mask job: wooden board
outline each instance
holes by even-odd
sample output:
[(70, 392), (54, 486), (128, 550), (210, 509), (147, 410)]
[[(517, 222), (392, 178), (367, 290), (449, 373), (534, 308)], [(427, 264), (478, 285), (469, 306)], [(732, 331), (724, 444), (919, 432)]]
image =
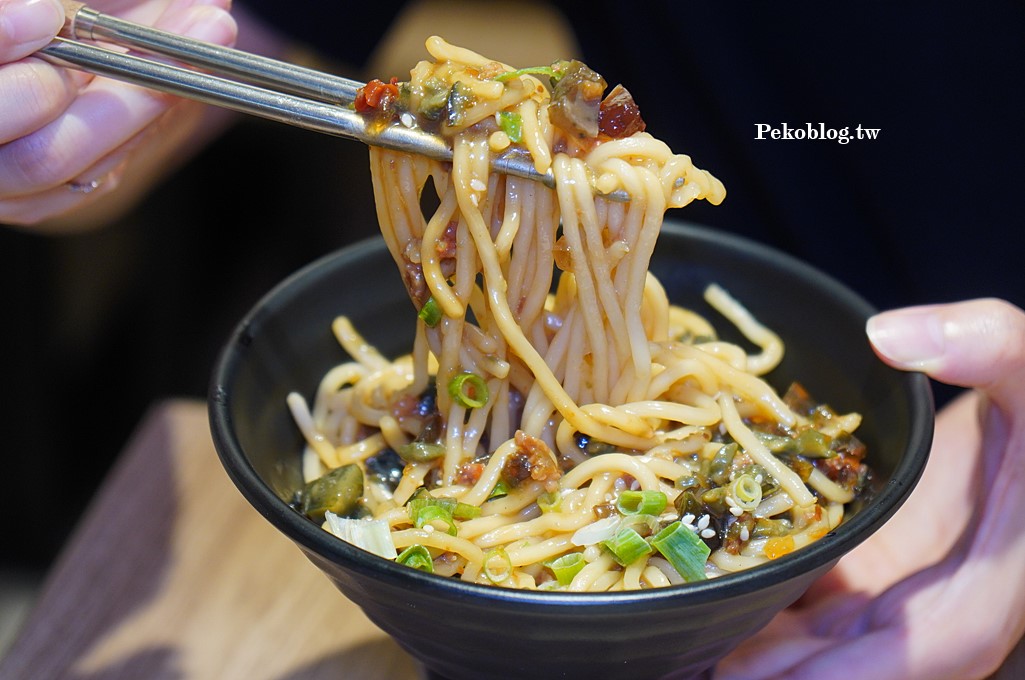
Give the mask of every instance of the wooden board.
[(414, 680), (422, 676), (417, 664), (333, 587), (302, 553), (249, 506), (222, 470), (210, 439), (204, 404), (177, 400), (156, 407), (137, 432), (57, 564), (17, 640), (0, 663), (0, 678), (197, 678)]

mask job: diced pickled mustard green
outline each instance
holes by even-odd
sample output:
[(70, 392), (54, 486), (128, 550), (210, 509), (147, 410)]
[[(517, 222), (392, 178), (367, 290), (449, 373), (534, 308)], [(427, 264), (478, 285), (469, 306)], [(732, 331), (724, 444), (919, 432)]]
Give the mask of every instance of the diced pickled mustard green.
[(350, 515), (358, 508), (364, 489), (363, 472), (357, 464), (348, 464), (334, 469), (305, 485), (301, 494), (302, 511), (313, 521), (322, 522), (327, 511), (343, 517)]
[(443, 444), (418, 441), (414, 441), (398, 447), (396, 451), (400, 457), (407, 462), (427, 462), (443, 456), (445, 452), (445, 448)]

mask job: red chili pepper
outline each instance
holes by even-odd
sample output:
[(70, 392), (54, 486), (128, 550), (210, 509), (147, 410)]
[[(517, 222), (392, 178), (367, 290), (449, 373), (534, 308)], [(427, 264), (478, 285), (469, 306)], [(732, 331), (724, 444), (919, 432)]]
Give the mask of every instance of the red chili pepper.
[(391, 102), (398, 98), (397, 78), (393, 77), (389, 83), (385, 83), (378, 79), (373, 79), (357, 91), (354, 106), (357, 112), (366, 112), (386, 109)]

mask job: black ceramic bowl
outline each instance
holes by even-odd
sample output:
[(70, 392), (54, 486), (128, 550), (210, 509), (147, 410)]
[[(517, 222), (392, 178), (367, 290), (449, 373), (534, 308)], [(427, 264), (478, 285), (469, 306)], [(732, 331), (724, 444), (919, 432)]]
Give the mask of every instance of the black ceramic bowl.
[[(300, 485), (301, 437), (284, 402), (287, 392), (297, 389), (311, 396), (324, 372), (346, 357), (329, 330), (335, 315), (347, 314), (370, 341), (392, 356), (410, 350), (415, 314), (382, 241), (363, 242), (319, 260), (280, 284), (253, 308), (226, 345), (213, 376), (209, 406), (214, 442), (227, 472), (251, 504), (292, 541), (375, 623), (437, 675), (456, 680), (531, 678), (658, 678), (672, 671), (700, 674), (797, 598), (842, 556), (874, 533), (907, 498), (924, 467), (932, 435), (932, 399), (925, 377), (890, 370), (873, 355), (863, 330), (872, 310), (862, 299), (822, 273), (786, 255), (746, 240), (679, 223), (666, 223), (651, 265), (673, 301), (717, 317), (703, 302), (701, 292), (710, 281), (722, 285), (785, 340), (786, 358), (768, 379), (780, 391), (796, 378), (817, 398), (842, 411), (858, 410), (865, 418), (858, 435), (868, 444), (870, 461), (881, 481), (880, 493), (833, 532), (811, 546), (751, 570), (698, 583), (644, 591), (588, 594), (521, 591), (473, 584), (417, 571), (372, 555), (339, 540), (291, 509), (286, 501)], [(728, 322), (715, 325), (729, 338)]]

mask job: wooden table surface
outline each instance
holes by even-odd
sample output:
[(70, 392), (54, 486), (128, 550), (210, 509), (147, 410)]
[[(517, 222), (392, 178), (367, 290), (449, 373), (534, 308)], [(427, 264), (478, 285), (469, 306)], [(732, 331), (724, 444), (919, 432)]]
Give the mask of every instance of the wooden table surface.
[[(140, 426), (47, 579), (41, 595), (11, 648), (0, 662), (0, 678), (42, 680), (194, 679), (301, 680), (420, 680), (424, 674), (417, 664), (333, 587), (288, 539), (282, 536), (245, 501), (221, 468), (210, 439), (205, 405), (195, 401), (169, 401), (156, 405)], [(1025, 678), (1025, 645), (1021, 644), (996, 677), (1002, 680)]]
[(417, 680), (423, 676), (416, 663), (352, 604), (297, 549), (246, 502), (223, 471), (212, 445), (204, 403), (172, 400), (156, 406), (141, 425), (54, 568), (17, 639), (0, 662), (0, 679), (160, 680), (164, 679)]

